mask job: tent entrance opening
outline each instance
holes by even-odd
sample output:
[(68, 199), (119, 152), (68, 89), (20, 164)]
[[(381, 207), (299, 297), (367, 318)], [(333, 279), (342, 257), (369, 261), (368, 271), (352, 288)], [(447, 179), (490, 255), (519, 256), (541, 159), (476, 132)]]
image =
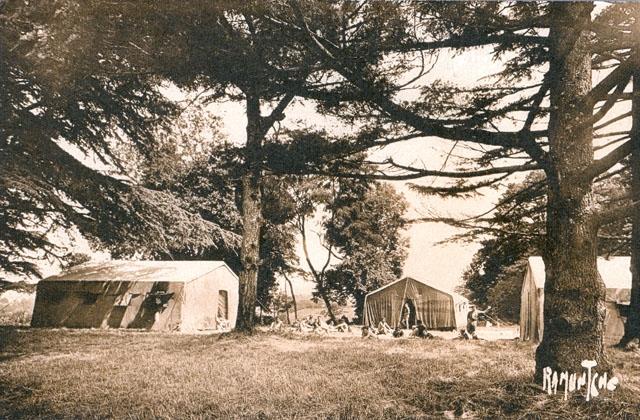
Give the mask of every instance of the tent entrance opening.
[(401, 320), (401, 325), (405, 328), (410, 328), (416, 324), (416, 308), (414, 303), (412, 299), (407, 298), (403, 306)]

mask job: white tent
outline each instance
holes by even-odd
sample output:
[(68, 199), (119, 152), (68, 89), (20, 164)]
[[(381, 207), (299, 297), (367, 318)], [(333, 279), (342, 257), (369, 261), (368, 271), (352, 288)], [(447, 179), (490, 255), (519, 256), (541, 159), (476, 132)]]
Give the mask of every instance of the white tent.
[(112, 328), (138, 328), (156, 330), (171, 330), (193, 332), (201, 330), (214, 330), (222, 327), (233, 328), (236, 321), (238, 302), (238, 278), (223, 261), (131, 261), (113, 260), (104, 262), (81, 264), (56, 276), (49, 277), (38, 283), (32, 323), (33, 327)]
[[(617, 343), (624, 333), (624, 317), (622, 313), (630, 301), (631, 275), (630, 266), (630, 257), (613, 257), (609, 258), (599, 257), (597, 261), (598, 270), (606, 287), (605, 343), (610, 344)], [(543, 319), (545, 272), (545, 267), (542, 257), (533, 256), (528, 259), (527, 269), (522, 286), (520, 316), (520, 339), (525, 340), (540, 341), (542, 337), (544, 324)]]

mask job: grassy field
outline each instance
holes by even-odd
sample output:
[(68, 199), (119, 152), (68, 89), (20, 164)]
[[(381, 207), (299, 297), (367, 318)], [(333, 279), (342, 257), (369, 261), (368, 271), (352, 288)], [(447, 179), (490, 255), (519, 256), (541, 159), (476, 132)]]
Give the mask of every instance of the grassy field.
[(640, 355), (610, 350), (623, 388), (586, 403), (582, 392), (565, 403), (560, 396), (549, 397), (531, 384), (534, 347), (516, 341), (476, 342), (407, 339), (385, 340), (258, 333), (252, 336), (195, 336), (159, 333), (120, 331), (16, 329), (3, 326), (0, 330), (0, 418), (36, 417), (219, 418), (237, 417), (340, 418), (437, 418), (441, 417), (596, 418), (636, 418), (640, 413)]

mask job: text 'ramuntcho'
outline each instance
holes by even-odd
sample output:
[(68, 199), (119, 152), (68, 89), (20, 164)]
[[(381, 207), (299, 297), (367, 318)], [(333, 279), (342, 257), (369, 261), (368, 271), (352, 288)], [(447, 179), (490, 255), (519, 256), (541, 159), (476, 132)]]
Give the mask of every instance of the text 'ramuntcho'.
[(579, 391), (582, 387), (586, 387), (586, 400), (589, 401), (593, 397), (598, 396), (601, 390), (605, 388), (610, 391), (614, 391), (619, 384), (618, 378), (613, 376), (609, 379), (607, 373), (600, 374), (592, 370), (597, 366), (597, 362), (593, 360), (582, 360), (581, 365), (585, 370), (579, 375), (576, 373), (570, 373), (566, 371), (559, 373), (548, 367), (543, 368), (543, 390), (548, 392), (549, 395), (556, 394), (559, 386), (564, 386), (564, 400), (567, 400), (569, 393)]

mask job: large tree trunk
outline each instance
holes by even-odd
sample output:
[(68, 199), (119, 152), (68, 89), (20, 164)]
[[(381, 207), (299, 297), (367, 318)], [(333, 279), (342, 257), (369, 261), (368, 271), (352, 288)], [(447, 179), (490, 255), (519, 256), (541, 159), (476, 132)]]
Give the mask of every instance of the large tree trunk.
[(257, 96), (247, 95), (247, 117), (246, 172), (242, 179), (242, 204), (243, 232), (240, 256), (242, 265), (239, 277), (239, 301), (237, 329), (241, 331), (252, 331), (254, 327), (254, 317), (257, 295), (257, 282), (260, 257), (259, 257), (261, 221), (261, 201), (260, 184), (261, 180), (260, 159), (263, 136), (260, 127), (261, 120), (259, 100)]
[(592, 182), (582, 173), (593, 161), (592, 124), (588, 123), (594, 107), (582, 101), (591, 88), (591, 56), (589, 48), (589, 30), (591, 3), (554, 3), (550, 6), (552, 17), (550, 40), (551, 111), (549, 123), (550, 165), (548, 172), (547, 239), (545, 252), (546, 276), (544, 308), (544, 332), (542, 341), (536, 351), (536, 377), (539, 382), (542, 378), (542, 371), (546, 366), (556, 371), (582, 372), (581, 360), (595, 360), (598, 365), (594, 370), (601, 373), (609, 370), (603, 343), (605, 287), (597, 271), (597, 226), (592, 216), (595, 209), (591, 190)]
[[(634, 339), (640, 339), (640, 209), (635, 209), (633, 214), (632, 223), (631, 250), (631, 265), (632, 277), (631, 296), (629, 314), (625, 326), (625, 333), (620, 343), (621, 346), (624, 346)], [(640, 201), (640, 49), (634, 48), (633, 55), (636, 65), (633, 75), (632, 123), (631, 136), (631, 140), (633, 143), (633, 150), (631, 156), (631, 170), (632, 198), (634, 202)], [(640, 30), (635, 33), (640, 35)]]

